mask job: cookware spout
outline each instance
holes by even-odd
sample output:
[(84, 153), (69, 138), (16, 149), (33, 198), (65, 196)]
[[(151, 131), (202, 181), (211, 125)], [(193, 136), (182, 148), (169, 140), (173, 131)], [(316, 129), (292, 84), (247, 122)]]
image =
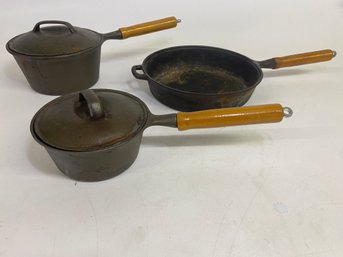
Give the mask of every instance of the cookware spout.
[(175, 113), (173, 114), (158, 115), (150, 114), (149, 117), (147, 124), (147, 127), (152, 126), (163, 126), (177, 128), (177, 116)]

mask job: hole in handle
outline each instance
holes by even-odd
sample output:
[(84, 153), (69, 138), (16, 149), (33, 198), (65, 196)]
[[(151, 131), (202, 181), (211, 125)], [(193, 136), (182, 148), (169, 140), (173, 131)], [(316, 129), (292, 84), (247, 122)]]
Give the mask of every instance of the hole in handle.
[(283, 111), (284, 117), (289, 118), (290, 116), (291, 118), (293, 114), (293, 110), (291, 108), (287, 107), (283, 107)]

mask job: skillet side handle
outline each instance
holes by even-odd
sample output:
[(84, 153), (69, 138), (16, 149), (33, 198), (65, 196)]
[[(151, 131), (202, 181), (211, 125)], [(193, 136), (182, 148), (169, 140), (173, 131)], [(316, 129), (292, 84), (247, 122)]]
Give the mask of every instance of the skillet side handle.
[(328, 61), (332, 59), (336, 56), (336, 52), (332, 50), (328, 49), (324, 50), (323, 50), (311, 52), (292, 55), (282, 57), (278, 57), (266, 60), (259, 62), (261, 68), (266, 68), (275, 69), (287, 67), (297, 66), (301, 65), (314, 63)]
[(118, 30), (122, 33), (122, 38), (125, 39), (131, 37), (138, 36), (146, 34), (176, 27), (180, 20), (179, 20), (174, 17), (168, 17), (166, 18), (157, 20), (143, 23), (127, 27), (123, 27)]
[(290, 117), (292, 114), (292, 110), (287, 107), (283, 108), (280, 104), (269, 104), (267, 105), (259, 105), (255, 106), (241, 107), (218, 109), (209, 110), (185, 113), (178, 113), (177, 118), (178, 130), (184, 130), (200, 128), (208, 128), (221, 127), (243, 125), (266, 123), (272, 123), (279, 122), (285, 117)]
[[(143, 69), (142, 65), (136, 65), (131, 68), (131, 71), (133, 75), (136, 79), (145, 80), (149, 79), (148, 78)], [(142, 71), (140, 72), (137, 71)]]

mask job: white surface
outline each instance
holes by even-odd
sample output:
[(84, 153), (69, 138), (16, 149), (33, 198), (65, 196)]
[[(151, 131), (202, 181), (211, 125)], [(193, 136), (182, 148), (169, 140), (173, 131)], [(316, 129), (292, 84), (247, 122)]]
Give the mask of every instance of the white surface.
[[(343, 138), (342, 134), (343, 118), (342, 56), (343, 52), (343, 0), (304, 0), (180, 1), (80, 1), (21, 1), (13, 0), (1, 2), (0, 71), (0, 251), (0, 257), (41, 256), (92, 256), (225, 257), (265, 257), (269, 256), (288, 257), (343, 257)], [(185, 44), (201, 44), (222, 47), (236, 51), (258, 60), (290, 54), (329, 48), (337, 50), (338, 54), (334, 61), (275, 71), (265, 71), (265, 78), (257, 88), (248, 105), (277, 102), (293, 108), (295, 116), (278, 124), (180, 132), (172, 128), (157, 127), (146, 129), (138, 158), (131, 168), (118, 177), (99, 183), (76, 183), (59, 172), (43, 148), (32, 139), (29, 130), (29, 123), (35, 112), (54, 97), (37, 94), (32, 91), (11, 55), (5, 51), (5, 43), (14, 36), (31, 29), (37, 21), (45, 19), (59, 19), (68, 21), (75, 25), (107, 33), (120, 27), (171, 15), (181, 18), (182, 22), (176, 29), (121, 41), (108, 41), (102, 46), (101, 78), (94, 88), (120, 89), (134, 94), (144, 100), (154, 113), (161, 114), (173, 111), (154, 100), (145, 83), (134, 79), (130, 71), (131, 65), (140, 64), (148, 54), (166, 47)]]

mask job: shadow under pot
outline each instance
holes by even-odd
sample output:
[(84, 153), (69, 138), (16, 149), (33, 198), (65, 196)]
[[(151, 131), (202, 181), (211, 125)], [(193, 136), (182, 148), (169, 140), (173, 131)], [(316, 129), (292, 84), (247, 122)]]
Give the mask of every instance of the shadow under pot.
[(331, 50), (324, 50), (282, 57), (273, 58), (263, 61), (255, 61), (245, 56), (235, 52), (219, 48), (204, 46), (179, 46), (164, 49), (153, 53), (144, 59), (142, 65), (136, 65), (132, 67), (132, 73), (138, 79), (147, 80), (151, 91), (154, 97), (162, 103), (174, 109), (182, 111), (191, 111), (215, 108), (242, 106), (249, 100), (255, 88), (261, 81), (263, 77), (262, 68), (274, 69), (331, 60), (337, 54)]
[(182, 112), (162, 115), (155, 115), (151, 113), (146, 105), (138, 98), (125, 92), (103, 89), (87, 90), (58, 97), (44, 106), (36, 113), (31, 122), (31, 133), (35, 140), (45, 148), (59, 169), (72, 179), (82, 181), (98, 181), (111, 178), (121, 173), (131, 166), (138, 154), (143, 132), (147, 127), (156, 125), (174, 127), (181, 130), (265, 123), (279, 122), (285, 117), (290, 117), (292, 113), (291, 109), (287, 107), (283, 108), (280, 104), (274, 104), (234, 108), (226, 108), (186, 113)]
[[(6, 45), (8, 52), (12, 54), (24, 74), (32, 89), (40, 93), (50, 95), (60, 95), (82, 90), (90, 87), (97, 82), (99, 75), (100, 57), (102, 44), (107, 40), (112, 39), (124, 39), (161, 30), (175, 27), (179, 21), (174, 16), (162, 19), (127, 27), (124, 27), (112, 32), (103, 34), (87, 29), (74, 26), (67, 22), (55, 20), (48, 20), (39, 22), (34, 26), (33, 30), (17, 36), (11, 39)], [(47, 24), (51, 26), (42, 26)]]

